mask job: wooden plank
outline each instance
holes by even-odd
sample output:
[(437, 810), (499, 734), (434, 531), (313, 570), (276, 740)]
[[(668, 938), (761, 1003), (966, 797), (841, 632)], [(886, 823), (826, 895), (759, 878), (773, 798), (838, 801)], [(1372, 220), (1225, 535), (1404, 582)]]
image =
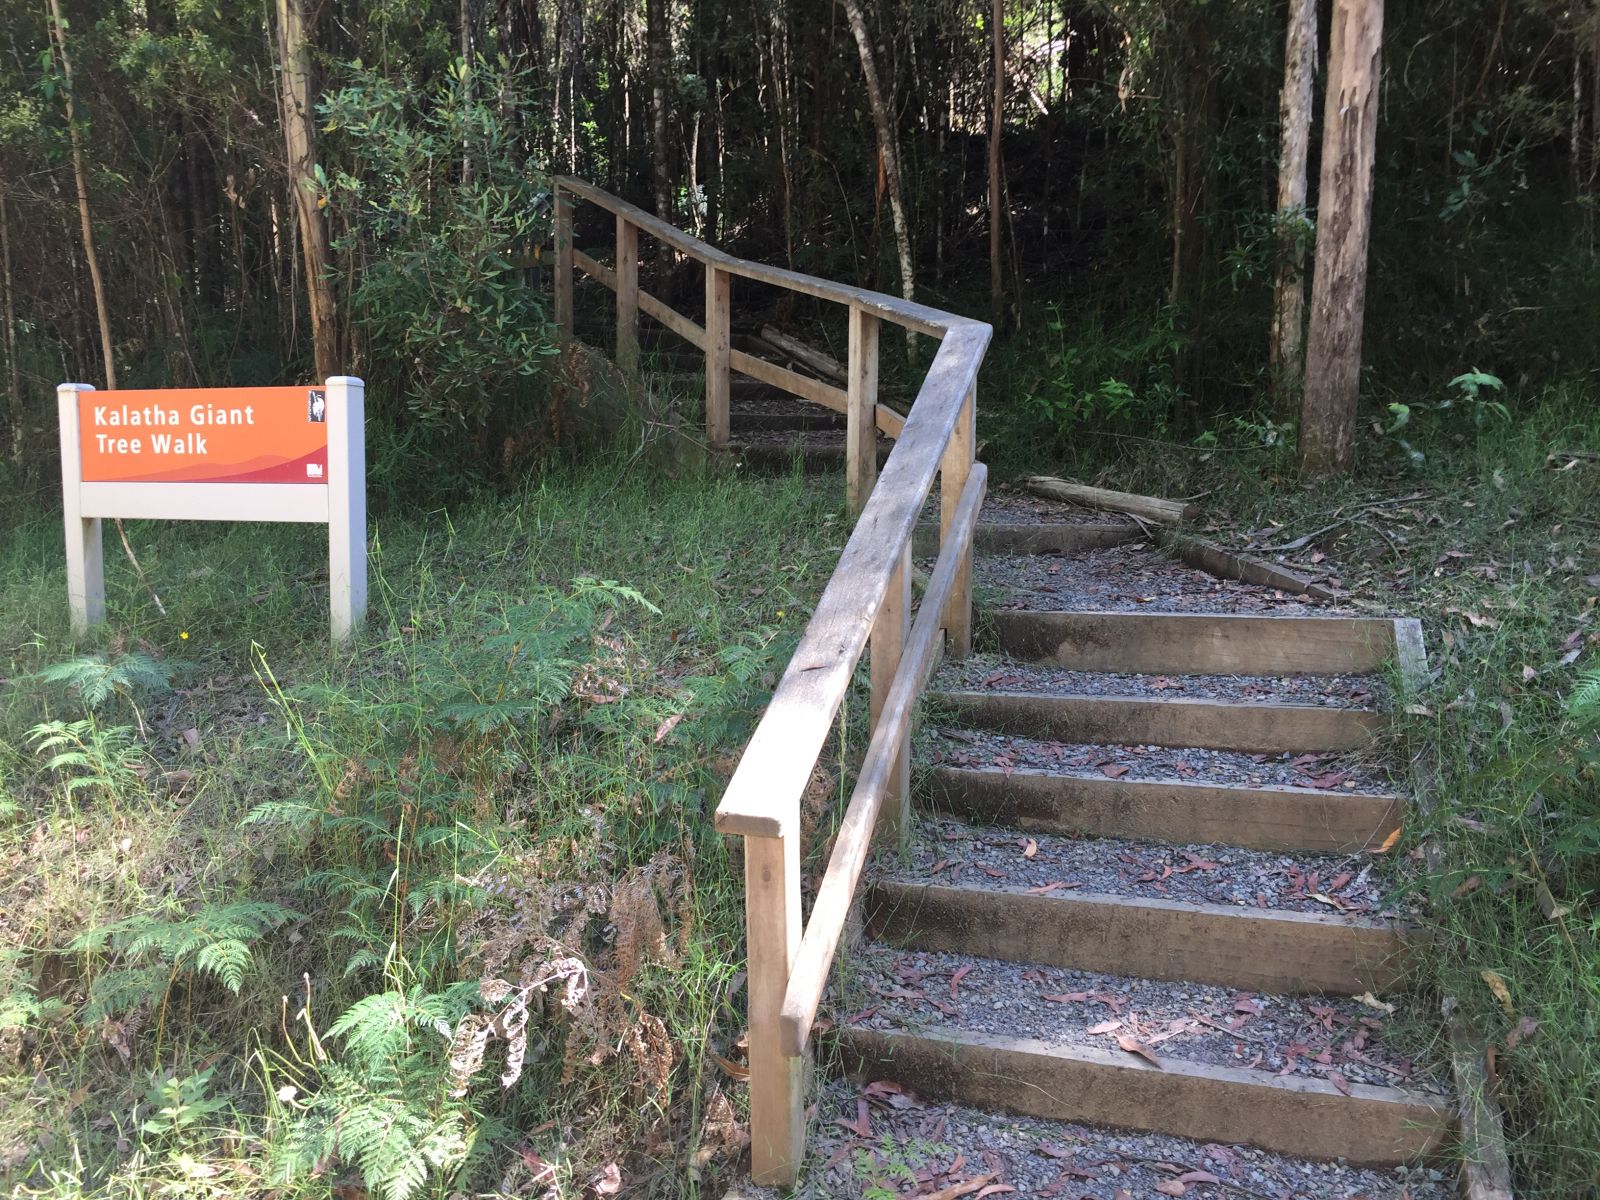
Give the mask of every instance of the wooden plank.
[(1168, 530), (1161, 530), (1156, 533), (1157, 543), (1188, 564), (1221, 578), (1276, 588), (1294, 594), (1302, 594), (1325, 600), (1333, 599), (1335, 594), (1330, 588), (1261, 558), (1242, 554)]
[(614, 291), (616, 287), (616, 274), (611, 268), (574, 248), (572, 252), (573, 264), (578, 270), (602, 283), (606, 287)]
[(849, 513), (858, 516), (877, 478), (877, 430), (876, 423), (879, 353), (879, 320), (875, 315), (858, 308), (852, 308), (849, 315), (847, 399), (847, 429), (845, 441), (846, 497)]
[(1509, 1160), (1505, 1143), (1502, 1112), (1488, 1073), (1485, 1051), (1481, 1043), (1470, 1036), (1459, 1016), (1447, 1015), (1452, 1073), (1460, 1134), (1460, 1192), (1463, 1200), (1514, 1200)]
[(717, 828), (723, 832), (775, 836), (798, 827), (799, 800), (846, 691), (897, 562), (912, 533), (965, 398), (973, 386), (991, 330), (975, 323), (947, 332), (923, 380), (915, 405), (797, 647), (717, 809)]
[(846, 368), (829, 355), (793, 337), (783, 333), (771, 325), (765, 325), (760, 332), (760, 338), (774, 350), (808, 367), (816, 374), (842, 384), (847, 384), (848, 379)]
[(1353, 794), (1298, 787), (1233, 787), (1185, 781), (1129, 781), (1019, 769), (960, 769), (941, 767), (925, 774), (917, 793), (931, 806), (977, 822), (1010, 826), (1036, 833), (1119, 837), (1180, 844), (1213, 843), (1263, 850), (1353, 853), (1381, 844), (1400, 824), (1405, 802), (1395, 794)]
[(641, 289), (637, 292), (638, 308), (644, 313), (654, 318), (673, 332), (697, 348), (703, 349), (705, 345), (705, 331), (701, 326), (674, 310), (658, 298)]
[(1182, 699), (1152, 699), (1118, 696), (963, 691), (940, 694), (939, 701), (953, 709), (959, 718), (982, 727), (1019, 735), (1085, 743), (1124, 745), (1148, 744), (1271, 753), (1351, 750), (1367, 745), (1387, 718), (1371, 710), (1281, 704)]
[(619, 214), (616, 221), (616, 363), (625, 374), (631, 375), (637, 372), (639, 364), (638, 317), (638, 227)]
[(1083, 485), (1047, 476), (1032, 476), (1023, 481), (1029, 491), (1047, 498), (1067, 501), (1081, 506), (1128, 514), (1153, 522), (1175, 524), (1198, 514), (1196, 506), (1181, 502)]
[(574, 336), (573, 311), (574, 257), (573, 234), (573, 199), (558, 187), (554, 193), (554, 222), (555, 264), (553, 305), (555, 322), (562, 333), (568, 337)]
[(714, 447), (726, 446), (730, 436), (730, 405), (731, 391), (730, 358), (731, 276), (709, 264), (705, 268), (705, 298), (706, 326), (704, 331), (706, 430), (708, 444)]
[(1073, 891), (1054, 897), (980, 888), (882, 881), (870, 885), (866, 908), (870, 936), (915, 949), (976, 955), (1120, 975), (1285, 993), (1379, 993), (1399, 983), (1407, 968), (1406, 945), (1399, 928), (1386, 920), (1330, 914), (1290, 912)]
[[(943, 556), (934, 568), (897, 672), (880, 714), (811, 910), (782, 1009), (783, 1045), (792, 1055), (804, 1052), (830, 969), (883, 807), (904, 756), (893, 752), (903, 745), (928, 676), (936, 666), (940, 631), (939, 610), (953, 583), (958, 559), (954, 554)], [(970, 538), (986, 488), (986, 469), (979, 463), (972, 475), (957, 515), (953, 539)]]
[(675, 228), (667, 222), (577, 177), (561, 176), (554, 179), (557, 186), (630, 221), (636, 227), (704, 263), (712, 263), (734, 275), (764, 282), (784, 289), (843, 304), (861, 306), (894, 323), (937, 338), (959, 331), (974, 337), (981, 328), (986, 343), (989, 325), (890, 295), (841, 284), (793, 271), (737, 258)]
[(744, 842), (749, 1011), (749, 1046), (752, 1176), (758, 1184), (791, 1182), (803, 1156), (804, 1059), (783, 1050), (779, 1018), (791, 968), (800, 945), (799, 836), (783, 838), (748, 837)]
[[(969, 393), (941, 461), (940, 472), (941, 504), (941, 550), (949, 541), (952, 524), (974, 460), (976, 441), (976, 393)], [(970, 540), (958, 548), (960, 560), (946, 609), (947, 652), (953, 659), (964, 659), (970, 654), (972, 641), (972, 548)]]
[(880, 432), (891, 438), (898, 438), (904, 427), (906, 418), (893, 409), (880, 402), (875, 407), (875, 422)]
[[(870, 674), (869, 727), (876, 731), (885, 710), (911, 627), (911, 574), (910, 547), (908, 541), (893, 572), (870, 637)], [(906, 752), (905, 737), (897, 738), (898, 748), (890, 774), (886, 803), (881, 807), (877, 831), (885, 839), (898, 840), (909, 832), (909, 757)]]
[(1363, 674), (1378, 671), (1395, 657), (1395, 621), (1379, 618), (1128, 612), (1072, 612), (997, 610), (990, 614), (1002, 653), (1084, 671), (1266, 675), (1295, 674)]
[(848, 400), (846, 392), (821, 381), (798, 373), (740, 350), (732, 349), (729, 354), (732, 369), (786, 392), (840, 413), (848, 413)]
[(1312, 1159), (1342, 1159), (1358, 1166), (1385, 1167), (1437, 1157), (1451, 1141), (1450, 1109), (1442, 1099), (1415, 1090), (1351, 1083), (1348, 1096), (1324, 1080), (1162, 1056), (1162, 1069), (1120, 1050), (941, 1028), (937, 1036), (849, 1027), (842, 1031), (849, 1069), (860, 1078), (892, 1078), (920, 1096), (1037, 1117), (1180, 1136), (1202, 1142), (1252, 1145), (1275, 1153)]
[[(984, 522), (979, 525), (975, 538), (975, 551), (980, 554), (1009, 554), (1020, 555), (1073, 553), (1121, 544), (1144, 537), (1143, 532), (1135, 522), (1125, 521), (1113, 523), (1022, 523)], [(918, 527), (915, 554), (921, 558), (938, 553), (938, 525), (927, 523)]]

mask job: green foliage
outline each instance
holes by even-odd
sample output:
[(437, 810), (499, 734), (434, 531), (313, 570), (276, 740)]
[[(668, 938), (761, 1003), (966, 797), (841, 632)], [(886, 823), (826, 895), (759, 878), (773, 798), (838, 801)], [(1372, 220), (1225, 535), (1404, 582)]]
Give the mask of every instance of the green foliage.
[(80, 656), (44, 667), (32, 677), (48, 685), (58, 686), (77, 696), (89, 711), (97, 710), (114, 696), (124, 699), (137, 711), (137, 700), (170, 693), (173, 674), (188, 664), (159, 660), (140, 651), (114, 655), (98, 653)]
[(60, 773), (66, 777), (65, 791), (69, 797), (86, 789), (115, 806), (118, 798), (141, 783), (133, 728), (129, 726), (102, 727), (92, 717), (73, 722), (51, 721), (34, 726), (27, 735), (37, 756), (48, 756), (44, 766), (46, 770)]
[(1059, 438), (1085, 426), (1158, 432), (1166, 427), (1178, 398), (1171, 371), (1172, 357), (1184, 343), (1170, 311), (1164, 311), (1153, 324), (1108, 332), (1095, 325), (1072, 331), (1067, 314), (1053, 308), (1025, 361), (1027, 374), (1016, 382), (1021, 389), (1024, 416)]
[(108, 956), (112, 965), (93, 980), (82, 1018), (90, 1022), (114, 1016), (142, 1003), (163, 999), (179, 979), (210, 978), (237, 995), (254, 963), (252, 946), (272, 930), (301, 914), (262, 899), (203, 904), (186, 915), (169, 919), (139, 914), (85, 932), (73, 940), (69, 949), (89, 955)]
[(180, 1144), (188, 1140), (201, 1129), (210, 1118), (230, 1108), (229, 1102), (224, 1098), (209, 1094), (215, 1067), (211, 1067), (187, 1076), (169, 1076), (156, 1080), (145, 1099), (150, 1113), (140, 1125), (141, 1132), (156, 1139)]
[(349, 296), (352, 315), (366, 338), (368, 370), (383, 391), (402, 396), (409, 418), (445, 446), (465, 435), (477, 439), (479, 453), (500, 455), (512, 437), (531, 440), (543, 419), (541, 374), (556, 349), (546, 300), (518, 264), (549, 238), (549, 192), (538, 165), (527, 156), (522, 132), (531, 121), (529, 75), (480, 61), (456, 63), (441, 83), (427, 91), (354, 63), (344, 69), (347, 82), (320, 106), (335, 145), (342, 148), (344, 164), (326, 179), (326, 199), (344, 229), (335, 249), (364, 265)]

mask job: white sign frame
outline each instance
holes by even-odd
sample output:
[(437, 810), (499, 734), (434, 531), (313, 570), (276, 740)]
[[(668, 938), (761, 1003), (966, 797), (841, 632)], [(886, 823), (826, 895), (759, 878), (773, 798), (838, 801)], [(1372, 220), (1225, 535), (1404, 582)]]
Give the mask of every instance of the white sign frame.
[(337, 375), (326, 380), (329, 482), (322, 484), (167, 482), (85, 482), (82, 478), (79, 396), (97, 390), (89, 384), (61, 383), (57, 389), (60, 437), (69, 611), (74, 636), (105, 620), (102, 520), (106, 518), (255, 521), (326, 524), (328, 528), (331, 636), (336, 643), (344, 643), (361, 624), (367, 608), (367, 540), (363, 379)]

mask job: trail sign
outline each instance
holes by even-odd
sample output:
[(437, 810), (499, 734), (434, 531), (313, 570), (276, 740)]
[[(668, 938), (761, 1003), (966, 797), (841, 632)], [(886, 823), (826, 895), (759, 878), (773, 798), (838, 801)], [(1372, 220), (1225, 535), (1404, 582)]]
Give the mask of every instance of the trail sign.
[(59, 384), (58, 395), (70, 613), (75, 633), (105, 618), (101, 519), (111, 517), (193, 520), (254, 520), (328, 524), (331, 629), (335, 641), (346, 639), (365, 613), (367, 591), (363, 380), (336, 376), (319, 387), (179, 389), (96, 392), (89, 384)]

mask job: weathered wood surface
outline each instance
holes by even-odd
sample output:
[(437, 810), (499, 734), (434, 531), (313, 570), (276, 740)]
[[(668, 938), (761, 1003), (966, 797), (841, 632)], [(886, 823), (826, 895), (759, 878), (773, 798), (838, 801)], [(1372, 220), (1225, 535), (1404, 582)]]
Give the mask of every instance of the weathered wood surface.
[(852, 904), (880, 816), (900, 782), (899, 772), (910, 724), (926, 682), (937, 662), (942, 607), (954, 587), (960, 559), (959, 548), (971, 535), (985, 491), (987, 470), (980, 464), (973, 468), (955, 518), (950, 553), (941, 556), (932, 573), (898, 668), (874, 719), (874, 730), (811, 911), (782, 1010), (783, 1043), (790, 1053), (800, 1054), (807, 1042), (848, 913)]
[(1399, 827), (1405, 804), (1395, 794), (1354, 794), (1300, 787), (1233, 787), (1185, 781), (1129, 781), (1020, 769), (939, 767), (924, 775), (917, 793), (930, 806), (982, 823), (1012, 826), (1027, 832), (1128, 838), (1181, 844), (1212, 843), (1272, 851), (1354, 853), (1380, 844)]
[(1308, 595), (1315, 599), (1328, 600), (1335, 598), (1333, 590), (1298, 573), (1257, 557), (1226, 550), (1213, 544), (1188, 537), (1168, 528), (1157, 533), (1157, 542), (1186, 563), (1221, 578), (1276, 588), (1294, 594)]
[(1046, 476), (1032, 476), (1023, 481), (1028, 491), (1046, 498), (1067, 501), (1084, 507), (1129, 514), (1152, 522), (1175, 524), (1195, 516), (1198, 510), (1195, 506), (1176, 501), (1088, 486)]
[(790, 971), (800, 948), (802, 914), (799, 903), (799, 838), (750, 837), (744, 843), (749, 1010), (749, 1046), (752, 1173), (758, 1179), (783, 1175), (803, 1157), (804, 1138), (803, 1105), (805, 1059), (788, 1052), (782, 1045), (780, 1015)]
[(1502, 1110), (1490, 1080), (1483, 1043), (1471, 1036), (1459, 1018), (1446, 1015), (1457, 1116), (1460, 1134), (1460, 1193), (1463, 1200), (1514, 1200), (1510, 1165), (1504, 1138)]
[(616, 219), (615, 274), (616, 328), (616, 363), (626, 376), (638, 373), (640, 351), (638, 331), (639, 299), (638, 227), (621, 214)]
[(783, 333), (768, 324), (761, 329), (760, 338), (778, 352), (804, 365), (820, 376), (844, 385), (847, 378), (846, 367), (830, 356), (798, 339)]
[(938, 693), (938, 702), (953, 710), (962, 721), (1011, 734), (1074, 742), (1121, 745), (1147, 744), (1270, 753), (1353, 750), (1368, 744), (1388, 718), (1371, 710), (1283, 704), (1112, 696), (1006, 692), (961, 691)]
[(725, 273), (709, 265), (705, 269), (705, 326), (702, 343), (705, 353), (705, 387), (706, 431), (708, 443), (715, 448), (725, 446), (730, 438), (731, 413), (731, 357), (730, 334), (731, 310), (731, 278)]
[(1395, 984), (1406, 970), (1405, 939), (1392, 921), (1332, 914), (1288, 912), (1073, 891), (1057, 895), (1037, 895), (975, 887), (880, 881), (869, 886), (866, 912), (871, 936), (917, 949), (974, 955), (1121, 975), (1286, 993), (1378, 993)]
[(849, 314), (848, 337), (849, 368), (847, 386), (845, 459), (847, 506), (852, 514), (859, 513), (877, 478), (876, 440), (877, 436), (876, 419), (879, 357), (879, 318), (864, 309), (852, 307)]
[(1267, 675), (1291, 674), (1363, 674), (1376, 672), (1395, 657), (1395, 622), (1381, 618), (1200, 614), (1178, 613), (997, 610), (989, 614), (1002, 653), (1082, 671)]
[(1451, 1140), (1449, 1108), (1441, 1099), (1413, 1090), (1351, 1083), (1348, 1096), (1324, 1080), (1163, 1057), (1161, 1069), (1119, 1049), (1070, 1045), (947, 1028), (925, 1035), (848, 1027), (842, 1036), (849, 1066), (859, 1077), (893, 1079), (921, 1096), (1050, 1119), (1148, 1131), (1225, 1144), (1248, 1143), (1279, 1154), (1346, 1161), (1363, 1166), (1390, 1166), (1438, 1156)]

